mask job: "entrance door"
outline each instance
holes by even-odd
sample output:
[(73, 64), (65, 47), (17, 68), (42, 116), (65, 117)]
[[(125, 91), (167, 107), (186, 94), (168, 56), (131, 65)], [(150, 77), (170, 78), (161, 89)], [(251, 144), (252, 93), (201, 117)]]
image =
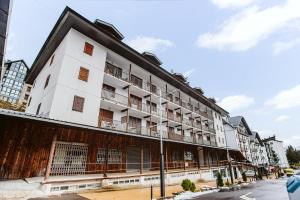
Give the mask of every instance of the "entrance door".
[(102, 109), (100, 109), (99, 118), (98, 126), (100, 127), (107, 128), (112, 128), (113, 126), (113, 111)]
[(140, 160), (141, 162), (140, 155), (140, 149), (141, 148), (132, 146), (127, 148), (127, 172), (135, 172), (140, 170)]
[(151, 167), (151, 161), (150, 152), (149, 148), (143, 148), (143, 170), (149, 171)]

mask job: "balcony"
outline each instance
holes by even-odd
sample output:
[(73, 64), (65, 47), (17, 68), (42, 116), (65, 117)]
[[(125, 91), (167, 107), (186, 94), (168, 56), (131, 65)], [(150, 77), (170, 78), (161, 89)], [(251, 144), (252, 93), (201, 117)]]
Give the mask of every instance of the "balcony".
[(194, 142), (194, 138), (191, 136), (183, 136), (183, 141), (187, 142), (192, 143)]
[(126, 123), (121, 123), (120, 121), (109, 119), (103, 119), (100, 124), (100, 127), (103, 128), (114, 130), (122, 131), (126, 131)]
[(176, 134), (175, 132), (169, 132), (169, 139), (179, 141), (183, 141), (183, 135)]
[(193, 126), (193, 123), (191, 119), (187, 118), (183, 118), (182, 122), (186, 125), (191, 126)]
[(131, 103), (130, 106), (132, 108), (136, 110), (145, 112), (146, 113), (150, 113), (150, 105), (143, 103), (135, 104)]
[(206, 145), (210, 146), (211, 144), (211, 142), (207, 140), (203, 140), (203, 144)]
[(114, 77), (123, 81), (129, 82), (129, 73), (124, 72), (122, 68), (116, 66), (110, 63), (106, 62), (105, 73)]
[(101, 98), (105, 100), (110, 101), (114, 103), (123, 105), (124, 106), (128, 106), (128, 97), (126, 96), (121, 95), (117, 93), (103, 89), (101, 92)]

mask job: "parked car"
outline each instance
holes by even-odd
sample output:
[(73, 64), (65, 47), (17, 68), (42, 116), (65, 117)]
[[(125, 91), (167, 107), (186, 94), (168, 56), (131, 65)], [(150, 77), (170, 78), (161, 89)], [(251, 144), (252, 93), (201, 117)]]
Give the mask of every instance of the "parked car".
[(284, 169), (284, 173), (289, 177), (293, 175), (294, 175), (294, 170), (290, 168), (286, 168), (288, 169)]
[(247, 170), (246, 172), (245, 170), (245, 175), (248, 177), (254, 177), (255, 176), (255, 172), (252, 170)]

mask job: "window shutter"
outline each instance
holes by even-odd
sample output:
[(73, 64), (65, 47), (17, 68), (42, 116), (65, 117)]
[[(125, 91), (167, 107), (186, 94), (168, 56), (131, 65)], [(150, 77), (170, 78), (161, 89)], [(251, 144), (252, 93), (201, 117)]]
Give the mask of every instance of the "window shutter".
[(86, 82), (88, 81), (89, 74), (89, 70), (83, 67), (80, 67), (78, 79)]
[(80, 112), (83, 112), (84, 100), (84, 98), (82, 98), (84, 97), (74, 96), (73, 106), (72, 110)]
[(94, 47), (93, 45), (87, 42), (85, 42), (84, 50), (84, 54), (85, 53), (91, 56), (93, 55), (93, 51)]

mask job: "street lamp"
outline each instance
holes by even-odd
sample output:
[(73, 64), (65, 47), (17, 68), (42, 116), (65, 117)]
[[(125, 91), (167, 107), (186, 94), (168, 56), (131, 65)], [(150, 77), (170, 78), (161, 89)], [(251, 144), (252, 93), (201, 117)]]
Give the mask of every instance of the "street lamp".
[(159, 111), (160, 109), (159, 116), (159, 126), (160, 144), (160, 191), (161, 197), (164, 197), (165, 195), (165, 190), (164, 173), (164, 159), (163, 148), (162, 127), (162, 97), (161, 89), (159, 89)]

